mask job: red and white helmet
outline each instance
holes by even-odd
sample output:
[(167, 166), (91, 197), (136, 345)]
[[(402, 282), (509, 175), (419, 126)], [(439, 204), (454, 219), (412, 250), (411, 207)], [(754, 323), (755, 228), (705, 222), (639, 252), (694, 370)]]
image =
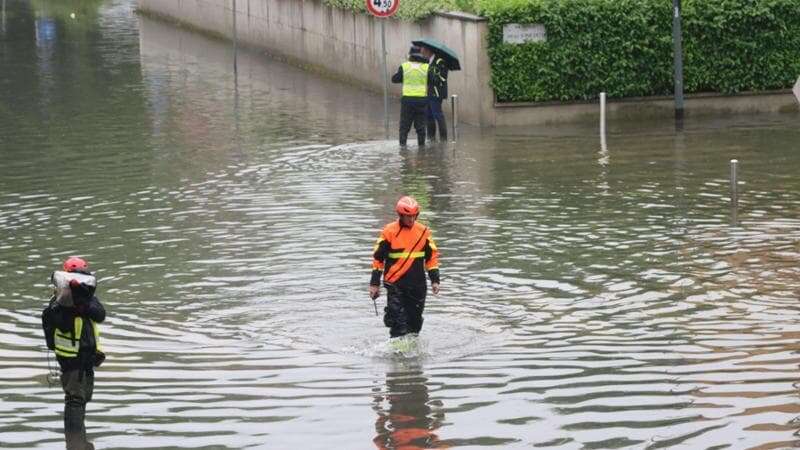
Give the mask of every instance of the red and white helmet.
[(67, 259), (63, 264), (63, 268), (65, 272), (88, 272), (88, 263), (83, 259), (79, 257), (73, 256)]
[(396, 212), (401, 215), (410, 215), (415, 216), (419, 214), (420, 209), (419, 205), (415, 199), (409, 196), (402, 196), (398, 201), (396, 205)]

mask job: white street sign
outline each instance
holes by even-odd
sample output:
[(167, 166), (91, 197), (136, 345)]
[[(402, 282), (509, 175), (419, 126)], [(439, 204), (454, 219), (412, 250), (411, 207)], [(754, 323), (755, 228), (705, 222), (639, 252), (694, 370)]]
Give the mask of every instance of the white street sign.
[(503, 25), (503, 43), (522, 44), (529, 42), (544, 42), (547, 40), (545, 27), (541, 24), (519, 24), (513, 23)]

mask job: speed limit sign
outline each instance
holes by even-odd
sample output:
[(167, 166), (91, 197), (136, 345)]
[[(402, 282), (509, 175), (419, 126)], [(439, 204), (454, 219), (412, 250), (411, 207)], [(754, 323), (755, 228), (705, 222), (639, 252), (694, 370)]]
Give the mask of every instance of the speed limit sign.
[(369, 12), (373, 15), (379, 17), (388, 17), (394, 15), (397, 10), (399, 6), (399, 0), (366, 0), (366, 5)]

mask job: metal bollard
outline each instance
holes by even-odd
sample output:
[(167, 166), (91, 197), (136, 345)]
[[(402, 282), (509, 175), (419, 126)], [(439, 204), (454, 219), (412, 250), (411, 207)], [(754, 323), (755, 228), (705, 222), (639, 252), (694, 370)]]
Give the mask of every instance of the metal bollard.
[(233, 59), (233, 63), (234, 73), (238, 75), (238, 41), (237, 18), (237, 7), (236, 0), (232, 0), (232, 21)]
[(606, 135), (606, 93), (601, 91), (600, 96), (600, 130), (601, 146), (601, 150), (605, 151), (607, 150)]
[(732, 159), (730, 162), (730, 186), (731, 206), (735, 209), (738, 205), (738, 160)]
[(457, 112), (458, 100), (458, 96), (454, 94), (451, 97), (452, 122), (452, 126), (453, 142), (457, 141), (458, 116)]

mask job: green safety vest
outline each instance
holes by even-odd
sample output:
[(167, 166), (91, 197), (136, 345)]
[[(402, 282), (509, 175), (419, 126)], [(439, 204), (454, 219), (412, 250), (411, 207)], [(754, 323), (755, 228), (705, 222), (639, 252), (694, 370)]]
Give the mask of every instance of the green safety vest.
[(402, 96), (407, 97), (427, 97), (427, 77), (429, 68), (428, 64), (424, 63), (412, 62), (408, 61), (401, 64), (403, 72), (403, 81)]
[[(65, 332), (57, 328), (54, 329), (54, 335), (55, 351), (56, 355), (66, 358), (77, 358), (80, 348), (80, 339), (83, 327), (83, 319), (80, 317), (74, 317), (74, 335), (72, 331)], [(96, 322), (90, 320), (94, 333), (96, 349), (100, 351), (100, 341), (99, 337), (100, 333), (99, 327)]]

